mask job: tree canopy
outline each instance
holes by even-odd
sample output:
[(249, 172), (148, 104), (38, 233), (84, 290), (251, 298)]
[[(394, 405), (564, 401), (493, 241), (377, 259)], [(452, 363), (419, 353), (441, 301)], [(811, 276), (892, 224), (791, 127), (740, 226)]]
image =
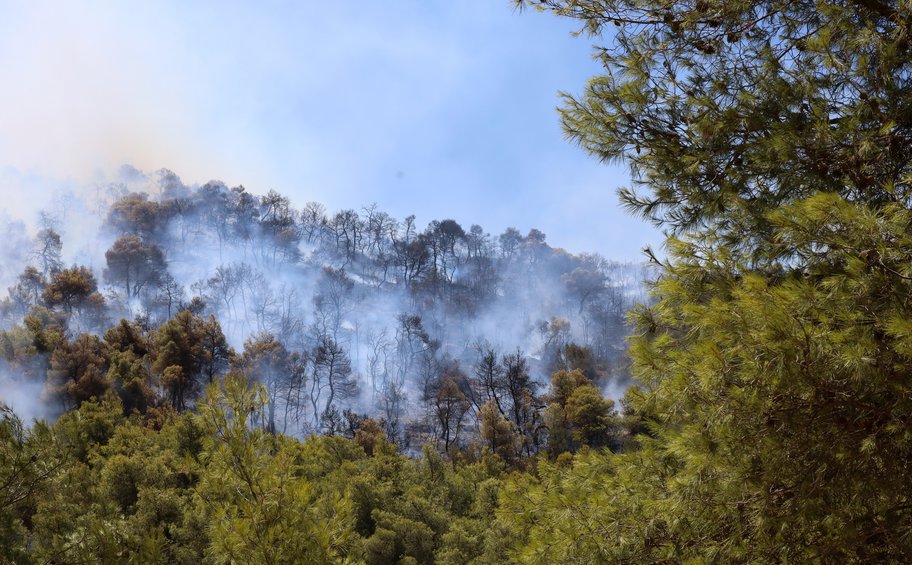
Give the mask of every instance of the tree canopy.
[[(830, 3), (799, 1), (516, 0), (516, 4), (573, 19), (594, 42), (603, 70), (579, 96), (565, 95), (561, 117), (567, 135), (599, 160), (623, 160), (631, 166), (632, 186), (620, 190), (621, 201), (667, 233), (664, 253), (647, 251), (655, 266), (651, 300), (629, 312), (628, 358), (614, 348), (629, 297), (603, 259), (552, 249), (541, 231), (508, 229), (498, 237), (442, 219), (419, 231), (412, 215), (400, 223), (372, 207), (329, 214), (315, 203), (298, 212), (275, 191), (261, 198), (215, 181), (192, 190), (162, 174), (162, 199), (127, 194), (111, 207), (106, 226), (118, 237), (106, 255), (105, 281), (124, 289), (102, 297), (90, 268), (61, 268), (57, 232), (44, 231), (39, 262), (20, 276), (0, 312), (18, 318), (0, 334), (0, 377), (12, 371), (69, 409), (53, 424), (26, 426), (0, 403), (0, 561), (468, 563), (859, 563), (912, 561), (912, 193), (912, 61), (909, 2), (869, 0)], [(503, 306), (488, 323), (504, 334), (513, 315), (537, 342), (534, 353), (500, 348), (481, 338), (459, 349), (451, 329), (491, 303)], [(220, 262), (186, 290), (174, 277), (203, 257), (194, 244)], [(133, 302), (147, 310), (110, 328), (102, 315)], [(407, 310), (388, 312), (370, 299), (396, 287)], [(618, 403), (606, 396), (613, 373), (636, 378)], [(287, 281), (306, 281), (314, 292), (308, 317)], [(533, 319), (525, 307), (554, 293), (554, 314)], [(238, 354), (228, 344), (240, 331), (248, 338)], [(587, 343), (574, 343), (574, 324), (583, 325)], [(392, 326), (371, 326), (371, 315), (396, 320)], [(81, 334), (76, 320), (101, 331)]]
[[(610, 561), (837, 562), (905, 561), (912, 553), (912, 507), (908, 494), (912, 456), (908, 426), (911, 352), (908, 348), (912, 197), (912, 53), (909, 48), (910, 5), (900, 2), (634, 2), (606, 0), (518, 2), (579, 20), (581, 31), (607, 44), (595, 49), (605, 73), (591, 79), (581, 97), (566, 95), (561, 117), (567, 135), (601, 160), (622, 159), (631, 164), (633, 187), (619, 191), (624, 204), (666, 230), (668, 259), (661, 260), (652, 305), (640, 307), (633, 317), (637, 330), (631, 341), (632, 371), (640, 384), (627, 394), (627, 410), (647, 425), (638, 451), (617, 457), (589, 455), (569, 469), (549, 469), (531, 490), (530, 503), (548, 508), (532, 523), (505, 507), (503, 516), (516, 535), (529, 540), (517, 556), (566, 560), (588, 554)], [(559, 511), (566, 497), (586, 501), (568, 516)], [(587, 536), (575, 533), (594, 520), (599, 526)]]
[(562, 118), (565, 134), (601, 160), (622, 159), (632, 166), (633, 187), (619, 191), (627, 206), (674, 234), (713, 227), (732, 245), (768, 247), (775, 235), (768, 214), (781, 205), (822, 192), (839, 194), (847, 200), (874, 205), (910, 202), (909, 163), (912, 152), (912, 66), (909, 41), (909, 6), (902, 2), (873, 0), (829, 3), (781, 1), (739, 2), (708, 0), (676, 3), (616, 0), (518, 0), (520, 6), (532, 5), (579, 21), (581, 32), (607, 43), (595, 51), (606, 72), (590, 80), (582, 96), (564, 95)]

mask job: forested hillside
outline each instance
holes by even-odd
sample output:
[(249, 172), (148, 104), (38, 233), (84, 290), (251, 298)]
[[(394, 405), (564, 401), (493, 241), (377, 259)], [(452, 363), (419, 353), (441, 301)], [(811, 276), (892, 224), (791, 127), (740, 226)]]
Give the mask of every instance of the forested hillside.
[(421, 230), (412, 216), (399, 221), (374, 207), (330, 213), (313, 201), (298, 209), (276, 191), (260, 196), (216, 182), (188, 188), (167, 170), (148, 177), (126, 168), (128, 181), (154, 193), (132, 192), (125, 182), (108, 185), (104, 193), (112, 202), (100, 208), (96, 257), (84, 253), (88, 265), (65, 262), (66, 226), (47, 213), (25, 257), (28, 261), (0, 306), (7, 328), (2, 334), (2, 373), (35, 397), (18, 396), (28, 413), (55, 416), (109, 390), (119, 395), (127, 412), (165, 405), (179, 412), (192, 408), (205, 387), (232, 370), (265, 385), (270, 399), (263, 427), (289, 435), (337, 432), (368, 415), (381, 421), (389, 437), (407, 449), (418, 449), (428, 441), (449, 448), (466, 444), (461, 431), (491, 399), (524, 435), (527, 454), (543, 446), (540, 394), (555, 370), (581, 367), (599, 388), (619, 395), (628, 380), (624, 359), (625, 312), (641, 294), (642, 269), (635, 265), (613, 263), (595, 255), (577, 256), (548, 246), (543, 233), (534, 229), (524, 236), (512, 227), (494, 237), (475, 224), (467, 230), (453, 220), (434, 221)]
[[(374, 207), (330, 213), (313, 201), (298, 209), (285, 197), (273, 191), (261, 196), (217, 182), (187, 188), (169, 170), (147, 177), (127, 168), (128, 181), (152, 192), (132, 192), (126, 183), (109, 184), (104, 192), (111, 204), (100, 208), (96, 256), (82, 254), (88, 265), (65, 262), (66, 226), (47, 213), (25, 257), (28, 261), (0, 306), (8, 329), (2, 333), (4, 374), (26, 389), (41, 392), (22, 402), (30, 412), (54, 416), (110, 389), (118, 393), (129, 409), (164, 405), (180, 412), (192, 407), (205, 386), (233, 370), (265, 385), (271, 399), (264, 427), (290, 435), (337, 432), (359, 415), (380, 419), (390, 437), (406, 448), (419, 449), (427, 441), (455, 444), (462, 427), (489, 400), (496, 400), (518, 428), (525, 428), (530, 452), (542, 446), (539, 394), (555, 370), (581, 366), (601, 389), (618, 394), (626, 384), (624, 313), (641, 294), (642, 269), (635, 265), (613, 263), (595, 255), (576, 256), (547, 245), (544, 234), (534, 229), (524, 236), (512, 227), (494, 237), (475, 224), (467, 230), (453, 220), (434, 221), (420, 230), (412, 216), (399, 221)], [(439, 403), (458, 406), (456, 421), (440, 423)]]
[[(642, 295), (643, 267), (552, 248), (538, 229), (522, 235), (513, 227), (494, 237), (475, 224), (467, 230), (454, 220), (434, 221), (421, 230), (412, 216), (400, 221), (374, 207), (330, 213), (313, 201), (298, 209), (279, 193), (255, 194), (217, 182), (187, 187), (169, 170), (149, 175), (124, 167), (120, 182), (103, 185), (92, 203), (70, 201), (81, 213), (78, 223), (45, 211), (35, 237), (15, 244), (22, 266), (0, 306), (6, 328), (0, 332), (0, 358), (4, 400), (15, 410), (4, 412), (5, 531), (8, 559), (184, 561), (202, 558), (269, 561), (272, 550), (298, 561), (349, 557), (385, 563), (397, 556), (458, 561), (481, 554), (503, 472), (529, 467), (538, 454), (554, 456), (589, 446), (620, 449), (628, 436), (609, 394), (620, 395), (628, 383), (625, 313)], [(321, 538), (295, 531), (307, 527), (324, 530)], [(361, 476), (364, 492), (351, 491), (353, 476)], [(244, 528), (264, 528), (252, 544)], [(467, 531), (449, 530), (456, 517)]]
[[(5, 390), (19, 391), (12, 404), (59, 419), (28, 424), (4, 407), (0, 424), (0, 551), (11, 562), (696, 563), (906, 563), (912, 561), (912, 303), (912, 5), (879, 0), (839, 3), (714, 1), (667, 3), (618, 0), (517, 0), (515, 4), (572, 19), (595, 43), (602, 70), (578, 97), (566, 95), (560, 116), (566, 134), (596, 158), (629, 163), (633, 186), (619, 190), (622, 202), (667, 234), (665, 253), (650, 253), (650, 271), (550, 248), (543, 233), (508, 230), (498, 236), (445, 219), (419, 229), (412, 217), (397, 221), (373, 208), (329, 214), (315, 203), (298, 210), (276, 192), (260, 196), (214, 183), (190, 188), (165, 171), (149, 177), (126, 170), (89, 237), (66, 262), (67, 223), (50, 216), (29, 244), (3, 243), (24, 257), (2, 308), (8, 327), (0, 336)], [(646, 274), (653, 280), (649, 299), (638, 291)], [(618, 406), (607, 396), (625, 388)]]

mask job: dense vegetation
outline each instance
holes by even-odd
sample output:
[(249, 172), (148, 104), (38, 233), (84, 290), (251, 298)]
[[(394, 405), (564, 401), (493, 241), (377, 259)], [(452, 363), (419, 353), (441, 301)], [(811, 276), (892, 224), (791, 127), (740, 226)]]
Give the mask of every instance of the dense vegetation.
[(463, 429), (490, 400), (523, 436), (526, 455), (540, 450), (545, 442), (542, 393), (554, 371), (580, 368), (598, 389), (623, 386), (628, 374), (623, 355), (624, 313), (638, 295), (637, 266), (609, 262), (595, 255), (577, 256), (546, 245), (544, 234), (534, 229), (524, 238), (512, 227), (495, 239), (476, 225), (467, 232), (454, 220), (435, 221), (419, 233), (411, 216), (401, 223), (373, 207), (329, 215), (315, 202), (298, 211), (278, 192), (259, 196), (215, 182), (188, 188), (167, 170), (150, 177), (126, 170), (157, 196), (116, 185), (108, 188), (113, 197), (93, 238), (103, 250), (88, 262), (105, 268), (65, 264), (57, 220), (45, 215), (24, 267), (0, 305), (7, 329), (0, 331), (0, 373), (15, 386), (42, 391), (20, 403), (32, 414), (55, 415), (110, 392), (119, 396), (127, 412), (165, 405), (180, 412), (192, 408), (205, 386), (232, 370), (264, 385), (270, 397), (264, 427), (289, 435), (338, 432), (366, 415), (380, 420), (389, 438), (407, 450), (419, 451), (426, 441), (442, 444), (444, 451), (467, 444)]
[(873, 0), (839, 2), (702, 0), (672, 3), (613, 0), (542, 0), (525, 3), (578, 20), (586, 33), (612, 37), (611, 45), (597, 51), (606, 73), (592, 80), (581, 97), (568, 97), (562, 115), (566, 133), (599, 159), (623, 158), (632, 164), (634, 187), (620, 192), (629, 207), (668, 231), (667, 254), (654, 293), (656, 304), (638, 309), (631, 347), (637, 390), (631, 393), (631, 410), (649, 423), (638, 450), (618, 456), (595, 454), (577, 459), (571, 469), (529, 479), (523, 498), (505, 496), (501, 511), (526, 512), (519, 556), (549, 560), (741, 562), (908, 562), (912, 553), (912, 506), (908, 486), (912, 478), (910, 285), (912, 272), (912, 60), (909, 37), (912, 9), (908, 2)]
[(506, 550), (505, 539), (490, 530), (505, 468), (503, 460), (492, 454), (454, 466), (430, 447), (415, 459), (399, 454), (375, 421), (363, 421), (352, 439), (336, 436), (313, 436), (303, 441), (269, 433), (260, 426), (268, 401), (264, 388), (231, 376), (209, 391), (193, 412), (162, 411), (126, 417), (117, 398), (88, 402), (62, 416), (50, 429), (41, 423), (26, 433), (7, 412), (0, 428), (3, 491), (0, 536), (3, 559), (14, 562), (86, 562), (191, 563), (199, 561), (257, 563), (316, 563), (347, 559), (367, 563), (426, 562), (464, 563), (479, 556), (498, 562)]
[[(20, 258), (26, 263), (0, 304), (0, 382), (5, 400), (27, 418), (4, 408), (2, 419), (3, 558), (14, 561), (162, 561), (315, 562), (344, 559), (381, 563), (401, 560), (462, 562), (483, 555), (501, 561), (507, 548), (498, 536), (488, 542), (499, 490), (508, 471), (534, 468), (536, 460), (592, 448), (622, 449), (630, 434), (604, 390), (621, 390), (630, 374), (624, 356), (625, 312), (639, 295), (641, 268), (551, 248), (537, 229), (524, 236), (512, 228), (495, 238), (473, 225), (467, 232), (454, 220), (435, 221), (419, 232), (412, 216), (401, 222), (372, 207), (329, 214), (316, 202), (295, 210), (289, 199), (273, 191), (261, 197), (217, 182), (188, 187), (167, 170), (148, 176), (126, 167), (119, 183), (104, 187), (95, 225), (82, 233), (48, 212)], [(96, 253), (64, 253), (81, 239), (90, 241)]]
[[(311, 408), (316, 434), (301, 442), (276, 429), (274, 392), (263, 368), (283, 358), (281, 338), (261, 335), (223, 363), (187, 343), (223, 343), (203, 293), (164, 316), (120, 323), (100, 337), (69, 338), (63, 328), (96, 328), (101, 301), (89, 272), (60, 268), (40, 293), (22, 279), (22, 291), (33, 298), (23, 324), (4, 333), (5, 357), (21, 371), (44, 371), (74, 406), (51, 427), (39, 423), (27, 431), (7, 412), (0, 437), (1, 533), (7, 559), (49, 561), (126, 560), (429, 562), (908, 562), (912, 556), (912, 393), (912, 191), (912, 53), (909, 3), (875, 0), (842, 3), (717, 1), (531, 0), (517, 2), (579, 20), (583, 32), (610, 43), (596, 52), (605, 69), (578, 98), (568, 96), (561, 116), (568, 135), (600, 159), (627, 159), (635, 186), (620, 192), (625, 203), (667, 231), (667, 258), (657, 259), (653, 302), (635, 308), (630, 350), (632, 378), (620, 417), (599, 391), (605, 380), (623, 374), (623, 366), (595, 336), (527, 357), (478, 347), (473, 363), (441, 363), (429, 374), (407, 364), (416, 407), (424, 411), (426, 449), (407, 458), (396, 449), (413, 445), (386, 420)], [(390, 273), (414, 296), (468, 310), (473, 302), (440, 279), (460, 280), (441, 238), (422, 271), (408, 250), (417, 237), (400, 246), (401, 270), (377, 271), (356, 283), (383, 285)], [(119, 282), (127, 308), (148, 288), (139, 273), (159, 263), (154, 222), (110, 247), (106, 280)], [(408, 314), (399, 320), (415, 351), (429, 351), (430, 331)], [(575, 267), (559, 279), (576, 290), (581, 317), (587, 308), (585, 277)], [(278, 230), (272, 247), (249, 252), (266, 260), (291, 254)], [(538, 393), (528, 367), (553, 374), (547, 392)], [(132, 271), (116, 258), (139, 248), (147, 259)], [(330, 355), (330, 340), (297, 355)], [(195, 394), (203, 375), (214, 377), (204, 397)], [(542, 345), (561, 322), (557, 317), (544, 326)], [(352, 231), (341, 230), (337, 249), (348, 249)], [(544, 240), (531, 233), (522, 245), (528, 251)], [(166, 396), (142, 392), (147, 378)], [(333, 308), (322, 319), (332, 329)]]
[[(352, 250), (341, 234), (368, 229), (372, 220), (343, 212), (328, 219), (315, 204), (298, 213), (276, 192), (260, 197), (216, 183), (186, 188), (167, 173), (158, 176), (159, 198), (115, 187), (115, 200), (105, 212), (101, 237), (112, 240), (104, 254), (103, 287), (91, 268), (62, 262), (64, 241), (53, 225), (42, 228), (31, 245), (30, 263), (16, 279), (1, 307), (9, 328), (0, 332), (0, 358), (7, 394), (17, 388), (17, 406), (37, 414), (62, 414), (53, 424), (24, 422), (6, 407), (0, 415), (0, 556), (11, 562), (225, 562), (465, 562), (475, 558), (499, 561), (506, 557), (506, 540), (491, 527), (506, 473), (535, 467), (537, 454), (550, 458), (587, 448), (621, 449), (629, 434), (601, 386), (624, 378), (626, 367), (620, 362), (622, 315), (637, 287), (612, 282), (608, 275), (632, 268), (549, 248), (538, 231), (525, 238), (508, 229), (495, 246), (479, 228), (466, 234), (455, 221), (433, 222), (423, 234), (384, 215), (387, 233), (367, 237)], [(510, 308), (513, 316), (567, 312), (528, 326), (519, 336), (538, 344), (533, 358), (518, 350), (498, 352), (497, 336), (443, 328), (440, 320), (467, 325)], [(577, 345), (570, 324), (578, 319), (593, 338)], [(551, 300), (526, 305), (537, 286), (546, 287)], [(311, 288), (311, 312), (302, 312), (298, 299)], [(278, 232), (269, 227), (280, 207), (287, 216)], [(224, 214), (217, 222), (200, 222), (202, 212)], [(515, 322), (502, 320), (499, 330), (507, 334)], [(430, 335), (436, 329), (449, 345)]]

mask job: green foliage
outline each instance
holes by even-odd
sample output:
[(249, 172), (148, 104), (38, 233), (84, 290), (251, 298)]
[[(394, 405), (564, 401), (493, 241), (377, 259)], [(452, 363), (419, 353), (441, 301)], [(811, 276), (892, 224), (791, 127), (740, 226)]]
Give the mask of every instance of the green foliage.
[(61, 306), (67, 314), (72, 313), (74, 309), (79, 309), (88, 304), (91, 296), (97, 292), (97, 282), (91, 270), (86, 267), (73, 265), (73, 267), (54, 272), (49, 283), (43, 293), (44, 302), (50, 307)]
[[(376, 421), (364, 420), (353, 440), (338, 436), (314, 436), (303, 441), (272, 434), (264, 428), (268, 400), (263, 386), (233, 374), (210, 387), (192, 414), (151, 407), (146, 415), (125, 415), (118, 396), (110, 393), (101, 400), (90, 400), (64, 415), (50, 428), (38, 425), (27, 431), (11, 416), (0, 430), (0, 477), (16, 497), (16, 503), (4, 506), (0, 528), (6, 558), (19, 561), (177, 563), (269, 562), (470, 563), (502, 562), (513, 550), (513, 541), (524, 539), (521, 527), (514, 537), (503, 537), (516, 526), (501, 519), (493, 526), (501, 502), (504, 462), (491, 452), (476, 462), (456, 464), (429, 446), (415, 459), (399, 454)], [(509, 439), (515, 441), (509, 422), (491, 405)]]
[(139, 237), (135, 235), (124, 235), (116, 240), (112, 246), (105, 254), (107, 267), (104, 272), (104, 277), (109, 283), (123, 285), (126, 298), (139, 297), (143, 290), (159, 283), (162, 279), (166, 269), (164, 256), (160, 248), (153, 243), (146, 243)]
[(553, 374), (550, 393), (547, 398), (549, 402), (544, 414), (544, 420), (548, 430), (548, 451), (553, 457), (563, 452), (574, 451), (581, 446), (601, 447), (618, 444), (619, 427), (613, 401), (604, 398), (595, 386), (579, 368), (571, 371), (562, 370)]
[(42, 355), (54, 350), (57, 344), (64, 340), (65, 326), (65, 321), (62, 316), (44, 308), (34, 308), (31, 313), (24, 318), (22, 326), (17, 325), (9, 330), (0, 331), (0, 354), (9, 367), (32, 378), (44, 377), (43, 371), (46, 366)]
[(25, 561), (28, 555), (25, 549), (29, 539), (29, 533), (26, 526), (49, 481), (59, 470), (64, 461), (57, 456), (57, 446), (47, 427), (42, 423), (36, 423), (30, 431), (26, 431), (21, 422), (9, 408), (0, 403), (0, 560), (7, 562)]
[[(626, 205), (668, 231), (667, 260), (657, 262), (654, 300), (632, 314), (631, 373), (636, 379), (618, 415), (594, 382), (609, 373), (586, 348), (566, 343), (567, 321), (555, 318), (541, 329), (552, 351), (545, 362), (558, 368), (547, 394), (539, 396), (524, 357), (484, 351), (473, 386), (455, 367), (425, 391), (429, 416), (446, 457), (429, 446), (409, 459), (395, 450), (379, 421), (350, 419), (351, 435), (294, 439), (278, 434), (268, 393), (281, 392), (290, 354), (267, 334), (249, 341), (229, 378), (218, 380), (232, 355), (216, 322), (183, 310), (148, 336), (125, 322), (101, 339), (65, 334), (66, 320), (90, 308), (94, 282), (83, 268), (55, 272), (43, 292), (47, 309), (33, 305), (44, 282), (37, 271), (21, 278), (16, 309), (30, 312), (22, 325), (0, 334), (0, 350), (10, 366), (38, 379), (47, 367), (76, 408), (53, 425), (25, 429), (10, 415), (0, 421), (0, 558), (11, 561), (100, 562), (612, 563), (907, 562), (912, 554), (912, 427), (912, 321), (912, 51), (909, 46), (910, 5), (876, 0), (845, 4), (703, 0), (686, 3), (616, 0), (519, 0), (579, 21), (583, 32), (613, 42), (596, 53), (606, 72), (592, 79), (580, 97), (567, 96), (562, 115), (566, 133), (601, 160), (625, 158), (632, 166), (634, 188), (620, 191)], [(414, 289), (450, 277), (455, 242), (470, 237), (455, 223), (441, 222), (407, 244), (403, 276)], [(313, 421), (337, 429), (335, 400), (355, 394), (348, 354), (327, 336), (315, 351)], [(139, 196), (119, 203), (109, 221), (136, 250), (155, 230), (158, 208)], [(601, 271), (579, 268), (561, 278), (582, 312), (606, 288)], [(544, 248), (544, 234), (532, 231), (525, 240), (514, 229), (500, 237), (504, 255)], [(404, 316), (403, 327), (425, 348), (436, 349), (417, 316)], [(478, 442), (463, 448), (459, 440), (474, 409)], [(283, 231), (280, 196), (268, 196), (270, 222)], [(128, 294), (136, 294), (136, 273), (123, 269), (120, 278)], [(168, 393), (168, 409), (149, 393), (158, 385)], [(194, 399), (205, 380), (213, 383), (200, 403)], [(535, 455), (547, 437), (548, 454)]]
[(205, 467), (197, 492), (205, 506), (210, 535), (209, 558), (215, 562), (271, 563), (328, 562), (332, 559), (333, 521), (345, 515), (344, 501), (340, 501), (332, 516), (320, 516), (314, 503), (313, 490), (308, 481), (299, 476), (293, 453), (282, 446), (278, 438), (250, 425), (253, 418), (260, 418), (268, 400), (262, 385), (250, 385), (243, 379), (229, 376), (220, 386), (211, 387), (199, 412), (199, 417), (207, 433), (200, 459)]
[[(780, 232), (779, 243), (805, 264), (804, 271), (771, 278), (752, 273), (732, 274), (736, 256), (718, 254), (709, 261), (695, 259), (707, 250), (694, 244), (679, 243), (680, 260), (656, 289), (663, 300), (641, 314), (641, 327), (656, 328), (633, 343), (638, 375), (651, 391), (644, 399), (648, 409), (664, 415), (662, 438), (666, 452), (682, 461), (683, 468), (670, 486), (694, 520), (705, 520), (707, 548), (739, 541), (769, 559), (881, 560), (909, 554), (912, 526), (904, 484), (909, 481), (910, 435), (901, 415), (908, 412), (907, 356), (900, 322), (912, 316), (907, 304), (910, 239), (907, 230), (912, 214), (904, 207), (886, 206), (877, 211), (832, 195), (820, 195), (780, 211), (770, 219)], [(734, 533), (720, 517), (741, 525)], [(688, 327), (687, 338), (673, 339)]]
[(481, 407), (478, 413), (479, 427), (479, 433), (486, 448), (505, 459), (509, 460), (514, 456), (516, 440), (510, 421), (500, 412), (494, 400), (490, 400)]
[(227, 360), (232, 354), (226, 343), (225, 338), (217, 321), (212, 317), (205, 319), (187, 310), (181, 310), (175, 316), (159, 327), (154, 337), (155, 354), (151, 369), (160, 375), (163, 384), (168, 392), (170, 404), (178, 411), (184, 410), (200, 390), (200, 378), (204, 376), (211, 382), (227, 365)]
[[(601, 160), (625, 159), (631, 166), (635, 188), (619, 192), (626, 205), (667, 231), (668, 260), (659, 264), (654, 303), (634, 314), (637, 332), (629, 344), (638, 388), (628, 396), (627, 417), (641, 432), (625, 455), (582, 454), (569, 465), (539, 465), (539, 477), (514, 478), (506, 488), (497, 522), (522, 542), (505, 552), (521, 561), (720, 562), (906, 562), (912, 554), (912, 511), (907, 489), (911, 459), (909, 425), (910, 284), (912, 165), (912, 52), (909, 48), (910, 4), (902, 2), (800, 3), (779, 1), (662, 3), (621, 0), (537, 0), (520, 2), (578, 20), (583, 32), (612, 43), (596, 52), (606, 72), (591, 80), (581, 97), (566, 96), (562, 117), (566, 133)], [(587, 422), (598, 422), (594, 399), (577, 398), (574, 411)], [(569, 401), (550, 413), (551, 421), (569, 421)]]
[(101, 398), (108, 389), (108, 384), (102, 372), (107, 363), (109, 355), (106, 344), (96, 336), (81, 333), (72, 343), (64, 339), (57, 344), (52, 353), (47, 375), (50, 387), (63, 396), (65, 401), (78, 405), (92, 398)]
[(107, 377), (107, 381), (113, 388), (122, 401), (125, 413), (129, 413), (135, 410), (141, 413), (145, 413), (149, 405), (154, 402), (154, 392), (152, 388), (152, 379), (146, 363), (143, 358), (139, 357), (131, 351), (121, 352), (111, 352), (111, 357)]
[(582, 96), (564, 95), (563, 124), (568, 136), (601, 160), (623, 159), (631, 165), (635, 188), (620, 191), (622, 200), (635, 212), (678, 234), (712, 225), (726, 244), (753, 249), (773, 236), (767, 214), (782, 205), (823, 191), (877, 204), (908, 201), (912, 92), (909, 88), (909, 5), (903, 2), (881, 1), (827, 4), (773, 0), (757, 2), (710, 0), (674, 3), (621, 0), (515, 0), (518, 5), (532, 5), (578, 21), (582, 32), (611, 43), (595, 51), (606, 72), (590, 80)]
[[(641, 334), (631, 342), (635, 373), (645, 388), (631, 399), (635, 410), (658, 416), (654, 439), (640, 438), (641, 450), (620, 456), (579, 455), (570, 466), (539, 464), (539, 478), (514, 478), (508, 486), (497, 520), (522, 542), (511, 554), (523, 561), (565, 561), (592, 554), (595, 561), (695, 560), (732, 562), (749, 561), (892, 561), (910, 554), (909, 477), (912, 437), (904, 419), (910, 410), (908, 388), (908, 305), (912, 214), (903, 207), (887, 206), (875, 211), (832, 195), (822, 195), (783, 209), (771, 218), (781, 235), (777, 241), (803, 260), (804, 271), (771, 278), (747, 271), (746, 259), (708, 241), (676, 241), (676, 256), (655, 289), (660, 301), (638, 313)], [(566, 396), (563, 376), (555, 376), (554, 397)]]

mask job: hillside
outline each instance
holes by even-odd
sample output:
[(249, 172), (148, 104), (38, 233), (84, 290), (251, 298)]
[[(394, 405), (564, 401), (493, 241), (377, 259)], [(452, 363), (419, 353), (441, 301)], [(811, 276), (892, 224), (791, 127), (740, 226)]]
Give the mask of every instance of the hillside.
[(70, 224), (45, 213), (34, 238), (18, 246), (23, 265), (0, 306), (5, 327), (0, 333), (0, 372), (3, 388), (0, 421), (0, 542), (6, 560), (197, 562), (203, 558), (249, 562), (355, 560), (382, 564), (400, 559), (460, 563), (477, 556), (500, 561), (508, 546), (490, 530), (506, 471), (535, 467), (537, 458), (601, 447), (623, 450), (636, 423), (622, 419), (607, 394), (620, 395), (629, 379), (625, 357), (626, 312), (642, 295), (643, 268), (552, 248), (538, 229), (524, 236), (510, 227), (497, 237), (446, 218), (419, 229), (413, 216), (399, 221), (373, 207), (330, 213), (314, 202), (298, 209), (276, 192), (260, 196), (216, 182), (188, 188), (167, 170), (148, 176), (129, 171), (130, 184), (108, 185), (102, 205)]
[[(460, 400), (468, 403), (467, 422), (496, 391), (481, 384), (479, 372), (519, 372), (529, 394), (529, 419), (541, 421), (535, 406), (553, 371), (583, 364), (594, 383), (608, 394), (620, 395), (628, 379), (624, 358), (625, 312), (642, 294), (642, 268), (551, 248), (537, 229), (524, 236), (511, 227), (494, 237), (475, 224), (466, 229), (454, 220), (433, 221), (422, 230), (411, 216), (400, 221), (374, 207), (330, 213), (314, 201), (296, 209), (288, 198), (273, 191), (261, 196), (217, 182), (188, 187), (167, 170), (147, 176), (126, 168), (126, 183), (108, 185), (108, 205), (97, 206), (98, 227), (70, 245), (65, 224), (48, 213), (30, 244), (24, 266), (0, 306), (6, 326), (2, 372), (13, 387), (22, 389), (13, 404), (26, 414), (54, 416), (114, 389), (131, 408), (167, 405), (179, 412), (193, 407), (204, 387), (232, 369), (264, 384), (271, 398), (267, 429), (298, 436), (339, 430), (345, 413), (382, 420), (390, 437), (409, 450), (441, 441), (439, 423), (430, 414), (436, 398), (451, 381)], [(115, 376), (123, 345), (106, 334), (115, 327), (144, 343), (133, 349), (131, 374)], [(80, 256), (89, 264), (69, 263), (66, 249), (96, 249)], [(529, 436), (536, 452), (545, 439)]]

